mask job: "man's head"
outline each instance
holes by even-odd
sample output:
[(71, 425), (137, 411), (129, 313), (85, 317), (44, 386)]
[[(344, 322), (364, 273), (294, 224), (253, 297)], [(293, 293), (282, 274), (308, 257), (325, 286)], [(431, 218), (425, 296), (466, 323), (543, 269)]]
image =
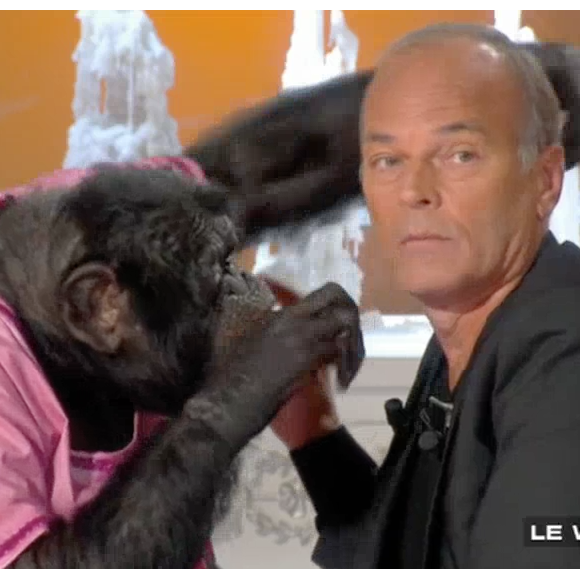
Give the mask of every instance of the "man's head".
[(528, 266), (548, 226), (549, 217), (559, 198), (564, 170), (564, 153), (560, 143), (563, 120), (556, 95), (537, 61), (492, 28), (467, 25), (440, 25), (415, 32), (391, 46), (381, 61), (366, 96), (361, 120), (362, 184), (373, 219), (394, 261), (395, 271), (401, 284), (430, 308), (468, 309), (523, 273)]

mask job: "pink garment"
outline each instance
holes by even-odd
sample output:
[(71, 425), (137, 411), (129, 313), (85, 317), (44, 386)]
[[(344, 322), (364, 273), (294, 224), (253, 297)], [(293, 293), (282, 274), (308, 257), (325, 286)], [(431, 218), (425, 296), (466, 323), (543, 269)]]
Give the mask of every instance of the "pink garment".
[[(40, 192), (53, 188), (72, 186), (96, 172), (99, 168), (88, 168), (84, 169), (61, 169), (49, 174), (43, 175), (26, 184), (10, 188), (3, 193), (15, 196), (29, 193)], [(170, 169), (184, 173), (200, 183), (206, 183), (207, 179), (200, 165), (191, 159), (182, 157), (155, 157), (128, 163), (113, 164), (109, 163), (103, 165), (111, 165), (149, 169)]]
[[(52, 521), (59, 518), (70, 520), (79, 509), (97, 496), (118, 467), (129, 459), (143, 444), (163, 419), (155, 416), (137, 413), (134, 422), (134, 437), (127, 447), (119, 451), (90, 453), (71, 450), (68, 419), (35, 358), (20, 331), (12, 309), (0, 298), (0, 569), (7, 567), (40, 536), (48, 531)], [(60, 186), (72, 185), (91, 173), (92, 170), (65, 170), (37, 179), (29, 185), (9, 190), (8, 195), (18, 195)], [(201, 168), (193, 161), (181, 158), (155, 158), (132, 164), (141, 167), (172, 168), (183, 172), (200, 181), (206, 181)], [(212, 545), (208, 544), (205, 555), (195, 568), (212, 568), (214, 559)]]

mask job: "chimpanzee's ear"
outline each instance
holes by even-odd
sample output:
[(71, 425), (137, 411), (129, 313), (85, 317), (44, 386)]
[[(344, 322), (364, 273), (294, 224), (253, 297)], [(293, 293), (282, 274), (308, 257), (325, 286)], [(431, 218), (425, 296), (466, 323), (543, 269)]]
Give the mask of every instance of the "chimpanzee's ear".
[(125, 322), (128, 318), (129, 302), (128, 292), (119, 287), (114, 271), (106, 265), (97, 263), (89, 263), (74, 269), (61, 286), (60, 301), (61, 314), (67, 329), (74, 338), (101, 353), (114, 354), (119, 350), (125, 334)]

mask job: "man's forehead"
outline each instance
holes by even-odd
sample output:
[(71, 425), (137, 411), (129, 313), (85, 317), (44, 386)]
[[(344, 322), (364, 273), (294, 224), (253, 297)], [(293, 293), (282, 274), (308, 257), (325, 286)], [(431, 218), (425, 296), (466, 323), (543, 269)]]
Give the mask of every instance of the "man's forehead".
[[(459, 120), (432, 126), (427, 128), (432, 135), (443, 137), (457, 135), (468, 134), (483, 138), (487, 137), (488, 131), (484, 123), (477, 119), (472, 119)], [(385, 130), (369, 128), (363, 132), (363, 139), (364, 143), (373, 143), (390, 144), (397, 142), (397, 135), (389, 132)]]
[[(447, 77), (433, 77), (418, 83), (404, 81), (379, 84), (368, 94), (362, 118), (363, 134), (368, 133), (396, 131), (410, 131), (415, 128), (421, 127), (430, 132), (443, 136), (464, 132), (477, 133), (484, 137), (493, 114), (489, 107), (496, 107), (489, 98), (489, 92), (484, 90), (485, 86), (467, 82), (455, 82)], [(509, 95), (500, 89), (495, 95), (501, 98)]]
[(506, 117), (517, 118), (518, 112), (522, 108), (520, 87), (504, 66), (492, 65), (482, 67), (468, 55), (452, 55), (448, 58), (442, 49), (439, 55), (417, 51), (411, 60), (393, 56), (392, 60), (383, 62), (383, 68), (378, 71), (365, 96), (361, 126), (363, 139), (388, 141), (390, 132), (386, 124), (409, 129), (415, 123), (424, 121), (429, 124), (429, 130), (442, 135), (463, 132), (486, 134), (488, 125), (494, 117)]

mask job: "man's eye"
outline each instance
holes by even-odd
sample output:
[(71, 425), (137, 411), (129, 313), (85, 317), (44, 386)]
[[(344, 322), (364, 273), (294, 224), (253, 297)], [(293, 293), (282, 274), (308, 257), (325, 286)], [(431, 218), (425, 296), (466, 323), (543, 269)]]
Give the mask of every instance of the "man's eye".
[(393, 168), (400, 164), (400, 158), (393, 156), (381, 156), (371, 160), (371, 168), (379, 170), (388, 170)]
[(461, 164), (467, 163), (476, 159), (477, 155), (472, 151), (467, 150), (458, 151), (453, 153), (451, 157), (452, 161), (456, 163)]

